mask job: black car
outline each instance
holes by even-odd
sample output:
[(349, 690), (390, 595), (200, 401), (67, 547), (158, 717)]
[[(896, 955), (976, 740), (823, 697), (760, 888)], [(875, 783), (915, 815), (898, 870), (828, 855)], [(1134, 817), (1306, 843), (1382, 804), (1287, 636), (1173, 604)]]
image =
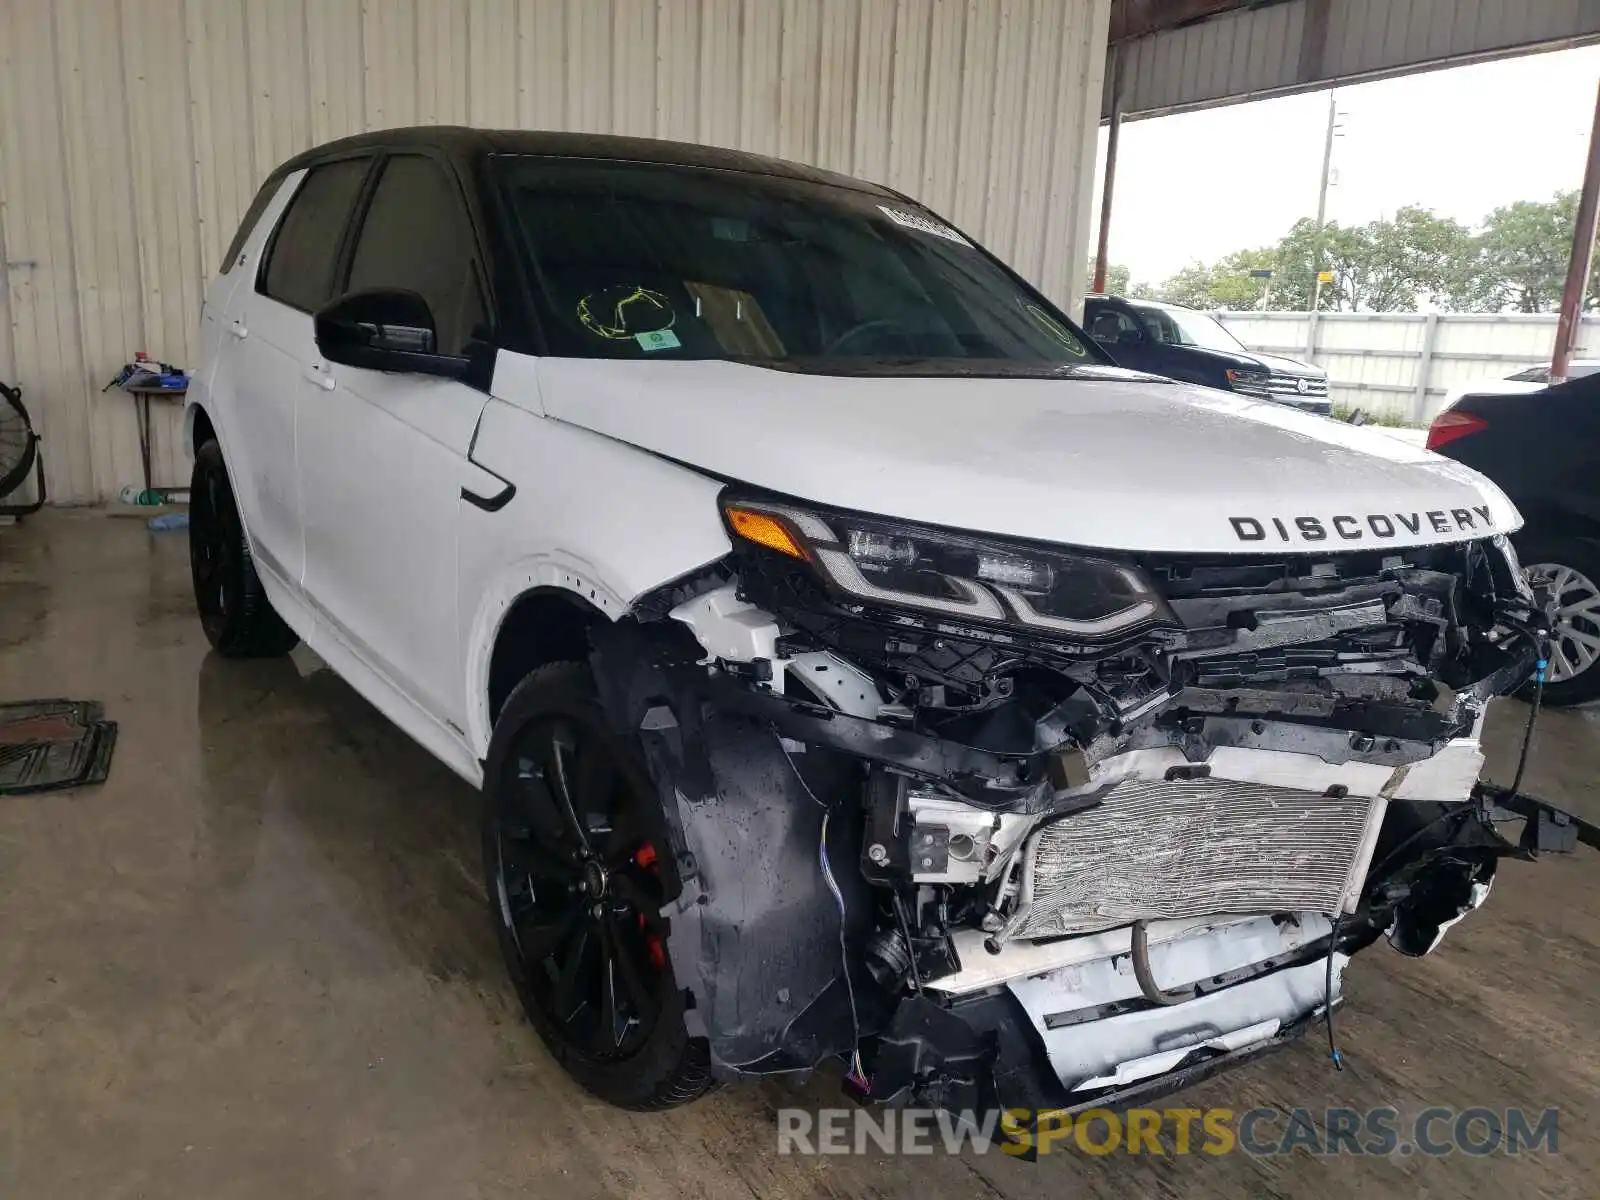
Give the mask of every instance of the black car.
[(1210, 315), (1177, 305), (1094, 294), (1085, 301), (1085, 323), (1088, 334), (1123, 367), (1263, 398), (1327, 416), (1331, 411), (1326, 372), (1302, 361), (1250, 351)]
[(1549, 589), (1558, 606), (1543, 702), (1556, 705), (1575, 704), (1600, 697), (1600, 505), (1600, 375), (1591, 375), (1534, 392), (1515, 394), (1466, 394), (1437, 416), (1428, 433), (1427, 447), (1482, 472), (1502, 488), (1522, 512), (1526, 525), (1513, 539), (1529, 581)]

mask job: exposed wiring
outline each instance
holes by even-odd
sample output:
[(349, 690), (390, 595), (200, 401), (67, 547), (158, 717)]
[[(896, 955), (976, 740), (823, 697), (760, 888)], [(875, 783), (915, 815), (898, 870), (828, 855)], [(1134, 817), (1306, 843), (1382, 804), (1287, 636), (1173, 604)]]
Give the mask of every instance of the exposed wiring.
[(813, 802), (826, 811), (828, 807), (814, 793), (796, 764), (785, 739), (774, 724), (771, 728), (779, 746), (796, 778), (807, 795)]
[(1330, 1058), (1337, 1070), (1342, 1071), (1344, 1067), (1344, 1060), (1336, 1041), (1332, 991), (1334, 962), (1340, 928), (1343, 917), (1342, 912), (1333, 915), (1325, 972), (1325, 1014), (1326, 1028)]
[(1366, 875), (1368, 881), (1378, 878), (1383, 868), (1421, 837), (1448, 820), (1462, 818), (1472, 815), (1476, 810), (1471, 802), (1464, 802), (1454, 807), (1449, 807), (1426, 822), (1404, 838), (1375, 865), (1369, 868)]
[(864, 1092), (870, 1093), (870, 1086), (863, 1069), (860, 1051), (860, 1029), (856, 999), (849, 967), (849, 957), (846, 933), (846, 904), (831, 869), (827, 848), (827, 835), (831, 811), (824, 811), (819, 842), (819, 858), (824, 879), (837, 904), (840, 916), (839, 935), (842, 968), (849, 998), (853, 1035), (853, 1045), (847, 1079)]
[(1535, 688), (1527, 720), (1515, 775), (1509, 789), (1512, 797), (1518, 793), (1525, 771), (1529, 755), (1533, 730), (1541, 707), (1542, 695), (1547, 673), (1549, 648), (1547, 642), (1541, 640), (1539, 655), (1533, 677)]
[(865, 1093), (870, 1093), (870, 1084), (865, 1074), (860, 1053), (860, 1029), (857, 1003), (849, 967), (849, 955), (847, 937), (847, 912), (844, 898), (832, 871), (827, 849), (827, 837), (831, 810), (816, 796), (800, 771), (783, 737), (773, 728), (774, 735), (797, 780), (809, 798), (823, 809), (819, 847), (820, 867), (826, 883), (836, 902), (840, 914), (839, 937), (842, 969), (849, 999), (853, 1033), (853, 1045), (846, 1079)]
[(915, 992), (921, 995), (923, 988), (915, 957), (915, 950), (908, 920), (900, 894), (896, 891), (891, 893), (892, 902), (902, 935), (905, 939), (911, 978)]

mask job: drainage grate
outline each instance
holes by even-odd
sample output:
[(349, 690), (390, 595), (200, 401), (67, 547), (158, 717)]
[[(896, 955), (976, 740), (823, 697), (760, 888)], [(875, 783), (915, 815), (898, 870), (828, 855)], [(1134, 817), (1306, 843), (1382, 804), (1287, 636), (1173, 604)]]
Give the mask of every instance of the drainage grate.
[(0, 795), (18, 795), (99, 783), (106, 779), (117, 734), (117, 723), (103, 720), (103, 708), (98, 702), (58, 700), (0, 703)]

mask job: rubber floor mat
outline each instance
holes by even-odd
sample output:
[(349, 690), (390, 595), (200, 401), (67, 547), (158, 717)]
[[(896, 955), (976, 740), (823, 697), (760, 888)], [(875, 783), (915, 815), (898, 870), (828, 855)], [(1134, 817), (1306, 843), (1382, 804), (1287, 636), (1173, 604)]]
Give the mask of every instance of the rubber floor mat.
[(117, 734), (117, 724), (103, 719), (103, 706), (97, 702), (62, 700), (37, 700), (0, 704), (0, 796), (33, 793), (102, 782), (106, 779)]

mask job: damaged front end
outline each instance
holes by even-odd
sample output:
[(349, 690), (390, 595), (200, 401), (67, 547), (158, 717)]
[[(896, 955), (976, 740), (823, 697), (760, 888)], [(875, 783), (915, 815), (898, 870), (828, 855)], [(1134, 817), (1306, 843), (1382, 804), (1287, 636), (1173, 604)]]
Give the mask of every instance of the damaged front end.
[[(1486, 703), (1525, 683), (1538, 661), (1545, 618), (1501, 536), (1412, 549), (1238, 556), (1110, 555), (927, 529), (730, 491), (723, 509), (735, 552), (712, 568), (641, 599), (634, 617), (595, 634), (594, 669), (613, 721), (640, 737), (674, 842), (669, 951), (693, 1035), (708, 1039), (714, 1070), (724, 1078), (801, 1071), (838, 1058), (862, 1097), (959, 1109), (1077, 1109), (1150, 1097), (1279, 1045), (1339, 1001), (1344, 964), (1383, 934), (1405, 954), (1424, 954), (1488, 893), (1500, 857), (1572, 846), (1568, 817), (1478, 785)], [(1529, 834), (1513, 845), (1495, 827), (1519, 805)]]

